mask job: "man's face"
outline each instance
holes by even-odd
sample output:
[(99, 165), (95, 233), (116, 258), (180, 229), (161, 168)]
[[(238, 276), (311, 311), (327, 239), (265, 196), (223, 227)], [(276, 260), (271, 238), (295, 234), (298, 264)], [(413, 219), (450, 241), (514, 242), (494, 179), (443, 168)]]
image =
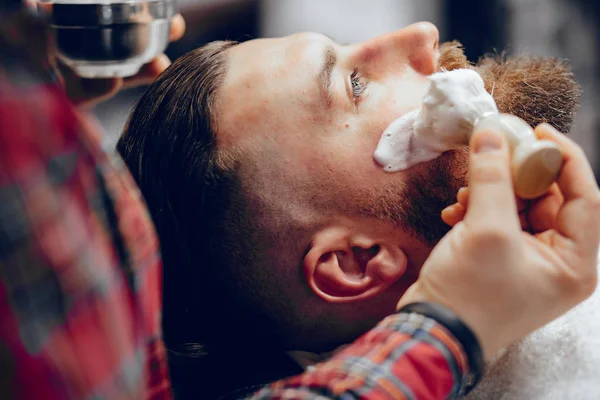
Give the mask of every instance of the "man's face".
[(418, 195), (443, 197), (442, 203), (450, 202), (458, 183), (446, 188), (444, 179), (431, 179), (433, 175), (453, 176), (449, 171), (457, 155), (450, 154), (435, 161), (395, 174), (386, 174), (373, 158), (373, 152), (383, 131), (393, 120), (418, 107), (428, 84), (427, 77), (438, 69), (438, 30), (430, 23), (419, 23), (398, 31), (355, 45), (343, 46), (320, 34), (302, 33), (283, 38), (254, 40), (229, 49), (229, 70), (220, 94), (218, 143), (221, 148), (239, 147), (249, 149), (252, 154), (252, 166), (247, 168), (248, 178), (263, 207), (267, 206), (271, 213), (297, 219), (317, 219), (330, 214), (363, 215), (399, 227), (404, 215), (431, 201)]
[[(469, 66), (458, 44), (442, 46), (438, 64), (438, 31), (430, 24), (416, 24), (394, 33), (351, 46), (342, 46), (319, 34), (300, 34), (281, 39), (256, 40), (230, 47), (229, 43), (214, 43), (180, 58), (153, 84), (137, 105), (118, 147), (146, 197), (163, 245), (171, 311), (183, 308), (187, 314), (207, 315), (213, 326), (250, 322), (258, 331), (246, 337), (274, 337), (290, 348), (323, 347), (350, 340), (393, 310), (401, 294), (413, 281), (432, 244), (448, 229), (441, 221), (440, 210), (454, 201), (457, 188), (465, 183), (465, 152), (449, 152), (432, 161), (395, 174), (385, 173), (372, 157), (383, 130), (397, 118), (417, 108), (428, 85), (427, 76), (441, 66), (451, 69)], [(476, 65), (501, 112), (516, 114), (533, 126), (545, 121), (568, 133), (580, 92), (567, 63), (552, 59), (524, 57), (483, 59)], [(183, 281), (201, 285), (202, 291), (180, 294), (179, 285)], [(205, 299), (223, 298), (223, 307), (204, 309)], [(179, 326), (179, 311), (174, 311), (173, 326)]]

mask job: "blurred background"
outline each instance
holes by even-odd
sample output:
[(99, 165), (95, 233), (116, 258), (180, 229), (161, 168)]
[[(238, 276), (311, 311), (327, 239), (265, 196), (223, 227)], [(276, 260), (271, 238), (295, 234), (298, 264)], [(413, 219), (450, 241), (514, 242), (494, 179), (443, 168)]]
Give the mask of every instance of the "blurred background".
[[(600, 98), (600, 1), (593, 0), (314, 0), (178, 0), (179, 9), (187, 21), (187, 32), (183, 39), (171, 45), (166, 53), (173, 59), (196, 47), (213, 40), (224, 39), (243, 41), (259, 37), (283, 36), (301, 31), (314, 31), (327, 34), (340, 43), (355, 43), (400, 28), (417, 21), (429, 20), (439, 27), (441, 41), (456, 39), (462, 42), (471, 61), (475, 61), (483, 54), (503, 50), (510, 54), (524, 53), (565, 58), (569, 60), (584, 90), (582, 105), (571, 136), (582, 145), (595, 168), (596, 176), (600, 178), (600, 115), (597, 111)], [(117, 97), (93, 110), (108, 134), (104, 144), (107, 149), (113, 148), (131, 109), (144, 89), (140, 88), (123, 92)]]

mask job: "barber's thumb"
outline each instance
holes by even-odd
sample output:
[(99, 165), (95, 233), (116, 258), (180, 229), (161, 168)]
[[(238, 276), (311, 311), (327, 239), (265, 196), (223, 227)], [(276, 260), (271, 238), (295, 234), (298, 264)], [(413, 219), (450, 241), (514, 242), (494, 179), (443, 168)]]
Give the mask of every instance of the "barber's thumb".
[(485, 120), (476, 125), (470, 143), (469, 176), (469, 206), (465, 218), (466, 222), (493, 220), (495, 224), (501, 222), (506, 218), (513, 219), (518, 226), (517, 210), (512, 180), (510, 162), (510, 150), (504, 132), (508, 128), (500, 115)]

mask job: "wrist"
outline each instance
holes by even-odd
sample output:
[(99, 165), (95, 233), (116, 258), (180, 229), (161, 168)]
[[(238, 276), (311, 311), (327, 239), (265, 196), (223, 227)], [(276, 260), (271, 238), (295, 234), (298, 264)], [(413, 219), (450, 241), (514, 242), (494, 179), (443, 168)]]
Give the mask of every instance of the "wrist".
[(461, 345), (468, 361), (468, 370), (463, 378), (463, 394), (468, 393), (477, 383), (482, 378), (484, 367), (484, 354), (478, 338), (472, 330), (451, 310), (441, 305), (429, 302), (416, 302), (407, 304), (399, 308), (398, 313), (412, 313), (419, 314), (434, 320), (446, 329)]
[(424, 289), (417, 281), (414, 285), (409, 288), (401, 298), (396, 307), (397, 313), (409, 304), (422, 303), (433, 304), (444, 308), (454, 315), (473, 333), (478, 342), (482, 352), (484, 361), (489, 361), (503, 348), (505, 343), (499, 343), (500, 332), (496, 329), (490, 329), (490, 324), (487, 320), (485, 311), (482, 315), (473, 312), (473, 309), (467, 310), (468, 307), (453, 307), (441, 297)]

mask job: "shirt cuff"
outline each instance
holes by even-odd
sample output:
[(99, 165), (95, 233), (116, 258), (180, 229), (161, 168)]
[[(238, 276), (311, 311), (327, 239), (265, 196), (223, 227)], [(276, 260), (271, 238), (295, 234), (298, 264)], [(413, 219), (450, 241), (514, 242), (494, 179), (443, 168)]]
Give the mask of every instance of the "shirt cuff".
[(449, 309), (434, 303), (413, 303), (406, 305), (398, 310), (398, 314), (418, 315), (435, 321), (438, 329), (430, 330), (430, 334), (444, 344), (445, 346), (455, 358), (462, 374), (460, 395), (464, 395), (471, 391), (479, 381), (483, 374), (484, 365), (482, 348), (477, 338), (471, 329), (465, 324)]

